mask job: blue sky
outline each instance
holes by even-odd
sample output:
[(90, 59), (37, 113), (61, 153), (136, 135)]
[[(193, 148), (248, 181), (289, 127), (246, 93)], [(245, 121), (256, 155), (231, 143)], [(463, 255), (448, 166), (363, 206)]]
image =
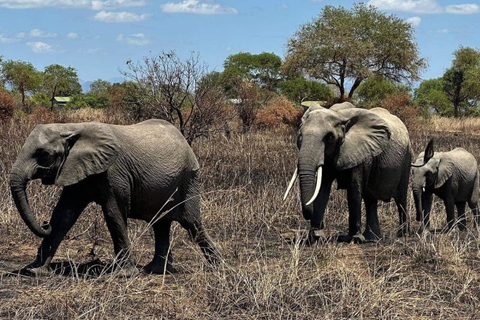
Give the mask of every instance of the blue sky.
[[(221, 71), (223, 62), (228, 55), (243, 51), (252, 53), (273, 52), (283, 58), (287, 41), (301, 25), (317, 17), (325, 5), (343, 6), (349, 8), (357, 1), (309, 0), (169, 0), (163, 1), (145, 0), (0, 0), (0, 54), (6, 59), (29, 61), (39, 70), (50, 64), (56, 63), (76, 68), (80, 78), (85, 82), (100, 78), (108, 80), (120, 76), (119, 70), (125, 70), (125, 62), (130, 59), (134, 61), (166, 51), (173, 50), (183, 57), (187, 57), (193, 51), (200, 54), (200, 59), (208, 64), (210, 70)], [(364, 0), (368, 4), (374, 5), (383, 12), (392, 13), (409, 22), (415, 27), (415, 34), (421, 56), (427, 59), (429, 66), (421, 76), (425, 79), (439, 77), (450, 66), (453, 52), (461, 46), (480, 48), (480, 5), (478, 0)]]

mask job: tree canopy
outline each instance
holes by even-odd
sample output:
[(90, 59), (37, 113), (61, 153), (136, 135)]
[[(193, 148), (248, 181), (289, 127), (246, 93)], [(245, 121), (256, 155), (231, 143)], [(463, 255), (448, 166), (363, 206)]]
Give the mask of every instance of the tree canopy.
[(447, 69), (443, 76), (443, 90), (446, 94), (449, 101), (453, 104), (454, 116), (467, 115), (474, 111), (478, 111), (477, 109), (480, 96), (480, 51), (467, 47), (461, 47), (454, 52), (454, 58), (451, 68)]
[(264, 52), (259, 54), (253, 54), (246, 52), (239, 52), (241, 53), (234, 54), (227, 57), (224, 63), (224, 76), (234, 82), (236, 77), (242, 77), (244, 80), (253, 81), (262, 87), (270, 91), (275, 91), (278, 83), (281, 78), (281, 73), (280, 68), (282, 64), (282, 61), (280, 57), (273, 53)]
[(418, 88), (414, 88), (414, 100), (413, 98), (414, 105), (424, 113), (434, 112), (442, 116), (453, 116), (453, 105), (449, 100), (447, 94), (443, 90), (443, 78), (437, 78), (435, 79), (429, 79), (421, 82)]
[[(47, 66), (44, 70), (44, 78), (43, 80), (44, 90), (49, 93), (51, 99), (58, 95), (65, 96), (71, 96), (82, 92), (81, 86), (79, 82), (78, 76), (75, 68), (71, 67), (65, 67), (58, 64), (54, 64)], [(53, 99), (51, 107), (53, 108)]]
[(2, 77), (4, 82), (9, 84), (15, 89), (19, 91), (22, 97), (22, 104), (24, 107), (26, 103), (25, 100), (26, 92), (32, 92), (39, 88), (41, 83), (41, 79), (40, 74), (31, 63), (20, 61), (7, 60), (7, 61), (2, 62)]
[(361, 3), (353, 6), (351, 10), (341, 7), (325, 6), (318, 18), (309, 23), (304, 24), (288, 42), (287, 47), (287, 55), (284, 65), (285, 72), (307, 75), (337, 87), (341, 96), (345, 96), (347, 83), (351, 83), (351, 87), (347, 96), (351, 99), (355, 91), (364, 80), (374, 75), (379, 75), (392, 82), (409, 82), (418, 80), (420, 72), (426, 65), (424, 59), (419, 58), (417, 45), (414, 39), (412, 25), (393, 15), (387, 15), (378, 11), (375, 7)]

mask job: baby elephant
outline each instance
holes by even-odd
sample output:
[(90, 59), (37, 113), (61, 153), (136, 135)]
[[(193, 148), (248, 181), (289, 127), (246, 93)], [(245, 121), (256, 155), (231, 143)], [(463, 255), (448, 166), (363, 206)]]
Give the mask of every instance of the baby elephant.
[(443, 200), (446, 207), (448, 230), (452, 229), (454, 225), (454, 206), (457, 206), (458, 216), (458, 225), (460, 230), (465, 230), (466, 226), (465, 207), (467, 202), (474, 215), (477, 228), (480, 222), (480, 218), (477, 205), (479, 196), (478, 190), (479, 184), (479, 176), (477, 166), (477, 162), (474, 156), (462, 148), (456, 148), (448, 152), (434, 152), (433, 140), (430, 140), (424, 152), (421, 153), (416, 160), (415, 164), (412, 164), (413, 178), (412, 186), (417, 216), (416, 214), (417, 221), (422, 221), (420, 233), (429, 228), (429, 216), (431, 208), (433, 194), (435, 194)]

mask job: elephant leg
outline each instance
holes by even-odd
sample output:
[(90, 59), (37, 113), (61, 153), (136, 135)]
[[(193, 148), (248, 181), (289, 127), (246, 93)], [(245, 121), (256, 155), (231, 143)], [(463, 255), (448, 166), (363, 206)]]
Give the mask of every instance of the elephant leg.
[(361, 233), (361, 218), (362, 196), (362, 189), (361, 175), (359, 171), (354, 169), (352, 175), (351, 182), (347, 190), (347, 196), (349, 212), (349, 231), (348, 238), (352, 239)]
[(216, 246), (205, 230), (202, 223), (201, 219), (200, 204), (201, 200), (200, 193), (200, 186), (198, 178), (198, 172), (191, 172), (185, 179), (185, 183), (182, 187), (181, 193), (183, 202), (177, 207), (180, 213), (180, 217), (179, 221), (183, 228), (185, 228), (189, 234), (190, 238), (199, 245), (206, 259), (210, 265), (214, 266), (218, 265), (221, 256)]
[(115, 267), (121, 267), (123, 276), (129, 277), (139, 273), (133, 262), (130, 259), (130, 242), (128, 238), (127, 225), (127, 215), (122, 213), (113, 193), (109, 190), (108, 195), (102, 202), (102, 209), (107, 226), (111, 236), (114, 247), (114, 250), (116, 257), (114, 264)]
[(366, 215), (366, 226), (365, 230), (363, 234), (366, 240), (377, 240), (381, 238), (381, 233), (378, 219), (377, 200), (372, 198), (367, 197), (363, 200), (365, 201)]
[(466, 218), (465, 214), (466, 202), (458, 202), (456, 204), (458, 216), (458, 226), (461, 231), (467, 230), (466, 229)]
[(407, 219), (407, 191), (405, 188), (405, 192), (401, 191), (399, 197), (395, 199), (395, 201), (399, 215), (399, 229), (397, 232), (397, 237), (402, 237), (407, 235), (410, 233), (410, 229), (409, 222)]
[(473, 214), (473, 218), (475, 227), (478, 228), (480, 227), (480, 217), (478, 205), (477, 203), (468, 203), (469, 207), (471, 210)]
[(429, 192), (424, 192), (422, 195), (422, 205), (424, 213), (422, 224), (422, 228), (428, 230), (429, 230), (430, 226), (430, 214), (432, 206), (433, 200), (433, 193)]
[(451, 231), (452, 230), (454, 225), (455, 219), (454, 220), (455, 214), (454, 215), (455, 206), (454, 201), (450, 197), (444, 200), (444, 204), (446, 209), (447, 219), (447, 231)]
[(49, 265), (61, 242), (65, 236), (77, 220), (80, 215), (91, 200), (85, 195), (82, 196), (82, 190), (78, 190), (76, 186), (71, 187), (65, 187), (55, 208), (51, 217), (50, 222), (52, 230), (50, 234), (42, 240), (42, 242), (38, 250), (37, 256), (35, 261), (24, 268), (29, 274), (38, 275), (45, 274), (49, 269)]
[(175, 271), (172, 265), (173, 259), (172, 254), (170, 250), (170, 231), (172, 220), (161, 220), (156, 222), (153, 226), (155, 238), (155, 253), (152, 261), (143, 268), (148, 273), (159, 274), (163, 274), (166, 272), (174, 273)]

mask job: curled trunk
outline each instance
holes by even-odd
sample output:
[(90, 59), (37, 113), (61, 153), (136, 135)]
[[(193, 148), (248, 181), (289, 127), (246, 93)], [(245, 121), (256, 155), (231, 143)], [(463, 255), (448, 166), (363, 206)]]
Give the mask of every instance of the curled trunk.
[(36, 235), (40, 237), (45, 237), (49, 235), (51, 231), (51, 227), (49, 225), (44, 227), (39, 224), (34, 214), (29, 205), (27, 196), (26, 191), (26, 187), (29, 180), (28, 175), (19, 170), (13, 169), (10, 178), (10, 187), (13, 198), (20, 215), (26, 224), (32, 232)]

